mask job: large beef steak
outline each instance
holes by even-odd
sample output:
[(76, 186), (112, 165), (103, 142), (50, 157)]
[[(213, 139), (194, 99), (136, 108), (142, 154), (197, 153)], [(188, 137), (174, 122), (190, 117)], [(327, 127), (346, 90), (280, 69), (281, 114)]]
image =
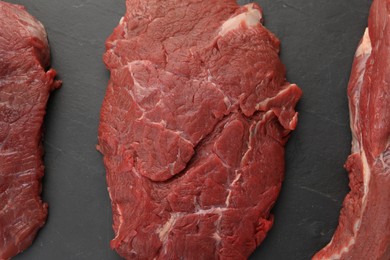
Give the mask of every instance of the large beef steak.
[(44, 168), (42, 158), (43, 152), (41, 140), (42, 136), (42, 125), (44, 118), (46, 105), (50, 92), (55, 88), (60, 86), (60, 82), (54, 80), (56, 73), (53, 69), (46, 70), (50, 64), (50, 53), (46, 33), (43, 26), (21, 6), (10, 4), (0, 1), (0, 259), (7, 259), (30, 246), (39, 228), (44, 225), (47, 213), (47, 204), (43, 203), (40, 198), (41, 188), (40, 181), (44, 173)]
[(280, 41), (262, 25), (262, 10), (255, 3), (240, 7), (235, 0), (174, 0), (170, 1), (150, 0), (127, 0), (127, 12), (107, 42), (104, 60), (111, 73), (111, 77), (102, 109), (99, 133), (99, 150), (103, 153), (107, 174), (108, 189), (112, 202), (115, 236), (110, 245), (127, 259), (243, 259), (248, 257), (262, 241), (273, 224), (273, 218), (270, 212), (278, 196), (284, 176), (284, 147), (291, 131), (297, 126), (297, 113), (293, 110), (301, 95), (301, 90), (295, 85), (285, 81), (285, 69), (278, 57)]

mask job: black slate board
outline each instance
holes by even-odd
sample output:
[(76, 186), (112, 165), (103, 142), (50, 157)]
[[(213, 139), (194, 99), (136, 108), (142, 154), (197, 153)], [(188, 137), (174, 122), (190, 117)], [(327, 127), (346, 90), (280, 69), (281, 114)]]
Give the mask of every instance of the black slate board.
[[(287, 67), (289, 81), (296, 83), (304, 90), (304, 96), (298, 107), (300, 114), (299, 126), (288, 145), (286, 178), (280, 198), (273, 211), (275, 215), (275, 224), (266, 240), (250, 259), (308, 259), (329, 241), (336, 226), (342, 201), (348, 190), (348, 180), (343, 164), (350, 150), (350, 135), (346, 89), (354, 52), (366, 26), (370, 0), (261, 0), (257, 2), (264, 8), (266, 26), (282, 40), (282, 59)], [(109, 75), (102, 62), (105, 41), (125, 11), (123, 0), (8, 0), (8, 2), (22, 4), (45, 25), (49, 36), (52, 52), (53, 67), (58, 70), (60, 79), (64, 81), (62, 89), (54, 93), (50, 101), (46, 121), (45, 151), (46, 174), (43, 185), (43, 198), (49, 205), (49, 217), (46, 225), (40, 232), (32, 247), (13, 259), (20, 260), (43, 259), (89, 259), (100, 260), (121, 259), (118, 255), (109, 249), (109, 242), (112, 237), (110, 204), (105, 181), (105, 173), (100, 154), (95, 150), (99, 112)], [(250, 1), (238, 1), (243, 5)]]

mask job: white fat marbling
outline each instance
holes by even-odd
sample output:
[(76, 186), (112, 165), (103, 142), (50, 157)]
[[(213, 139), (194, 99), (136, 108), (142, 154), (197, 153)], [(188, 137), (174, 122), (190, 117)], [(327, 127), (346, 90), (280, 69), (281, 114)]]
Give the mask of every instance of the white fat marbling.
[(247, 7), (247, 11), (229, 19), (227, 21), (226, 20), (222, 26), (219, 35), (223, 36), (230, 32), (231, 31), (237, 29), (241, 25), (239, 24), (244, 23), (249, 27), (259, 24), (262, 18), (262, 14), (259, 9), (255, 9), (253, 4), (250, 4), (245, 7)]

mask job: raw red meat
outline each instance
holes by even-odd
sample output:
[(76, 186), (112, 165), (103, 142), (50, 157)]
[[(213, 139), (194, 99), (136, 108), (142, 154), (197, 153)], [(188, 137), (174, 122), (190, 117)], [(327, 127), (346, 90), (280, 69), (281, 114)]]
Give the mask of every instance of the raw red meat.
[(104, 60), (111, 73), (111, 77), (101, 113), (98, 148), (103, 153), (107, 174), (108, 189), (112, 202), (115, 237), (110, 244), (122, 256), (128, 259), (246, 259), (263, 240), (274, 222), (270, 211), (278, 196), (284, 175), (284, 147), (291, 131), (297, 126), (297, 113), (293, 110), (301, 95), (301, 91), (296, 85), (285, 82), (285, 69), (278, 57), (279, 40), (261, 25), (262, 11), (255, 3), (241, 7), (233, 0), (175, 0), (169, 1), (149, 0), (127, 0), (127, 12), (107, 42)]
[(368, 27), (356, 53), (348, 90), (350, 104), (351, 126), (353, 139), (352, 146), (352, 153), (344, 166), (349, 171), (350, 185), (351, 190), (344, 201), (339, 221), (339, 225), (331, 242), (323, 249), (315, 255), (313, 259), (371, 259), (386, 260), (390, 259), (390, 0), (375, 0), (371, 8)]
[(44, 173), (44, 168), (42, 160), (43, 151), (41, 142), (42, 132), (42, 125), (47, 101), (51, 90), (59, 86), (60, 82), (53, 80), (56, 74), (54, 70), (44, 70), (50, 65), (50, 53), (46, 33), (42, 24), (26, 12), (22, 6), (5, 3), (0, 1), (0, 259), (7, 259), (26, 249), (32, 242), (39, 228), (44, 225), (47, 213), (47, 204), (42, 202), (40, 197), (41, 187), (40, 181)]

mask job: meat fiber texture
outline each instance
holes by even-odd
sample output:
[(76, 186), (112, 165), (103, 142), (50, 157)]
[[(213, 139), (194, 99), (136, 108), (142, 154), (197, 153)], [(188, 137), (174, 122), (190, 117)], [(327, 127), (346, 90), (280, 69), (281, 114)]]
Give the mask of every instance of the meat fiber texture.
[(22, 6), (5, 3), (0, 1), (0, 151), (0, 259), (8, 259), (27, 248), (32, 242), (38, 230), (44, 225), (47, 213), (47, 204), (42, 202), (40, 197), (41, 189), (40, 181), (44, 174), (44, 168), (42, 160), (43, 151), (41, 142), (42, 134), (42, 125), (45, 113), (45, 108), (50, 92), (60, 86), (60, 82), (54, 80), (56, 73), (53, 69), (46, 71), (50, 63), (50, 53), (46, 33), (42, 24), (29, 14)]
[(345, 198), (341, 212), (338, 227), (331, 242), (323, 249), (315, 255), (313, 259), (366, 259), (389, 260), (390, 256), (390, 0), (375, 0), (372, 5), (369, 18), (369, 25), (360, 44), (356, 53), (348, 90), (352, 134), (353, 138), (352, 145), (352, 152), (345, 165), (349, 173), (351, 191)]
[(297, 113), (293, 110), (301, 95), (301, 90), (295, 85), (285, 81), (285, 69), (278, 57), (280, 41), (262, 25), (262, 10), (255, 3), (241, 7), (233, 0), (179, 0), (163, 1), (127, 0), (127, 13), (107, 41), (104, 60), (111, 73), (111, 77), (101, 112), (98, 149), (103, 153), (107, 175), (108, 189), (112, 203), (115, 236), (110, 246), (126, 259), (246, 259), (263, 240), (274, 222), (270, 212), (278, 196), (284, 176), (284, 148), (290, 133), (297, 126)]

